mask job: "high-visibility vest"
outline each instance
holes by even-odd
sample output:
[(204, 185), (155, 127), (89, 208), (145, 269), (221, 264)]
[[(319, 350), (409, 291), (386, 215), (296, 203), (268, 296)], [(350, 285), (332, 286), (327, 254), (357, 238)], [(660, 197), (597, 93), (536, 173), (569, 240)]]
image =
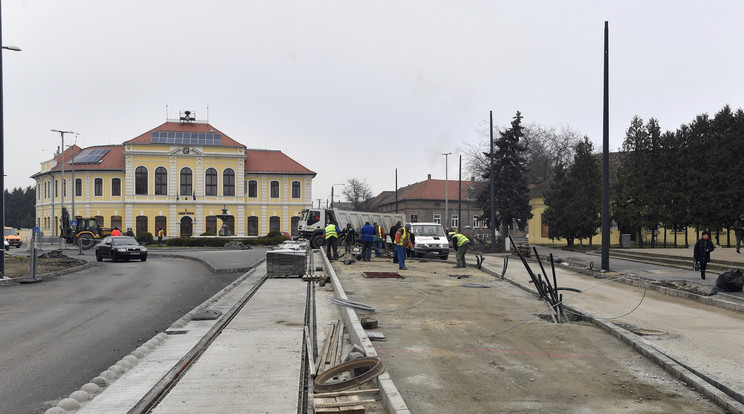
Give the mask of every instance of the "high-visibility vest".
[(377, 226), (376, 232), (376, 236), (378, 236), (381, 240), (384, 236), (384, 234), (382, 229), (381, 226)]
[(158, 231), (158, 237), (162, 237), (164, 236), (164, 232), (162, 229)]
[(327, 239), (331, 237), (333, 237), (337, 238), (338, 236), (336, 230), (336, 226), (333, 224), (329, 224), (325, 229), (325, 239)]
[(395, 244), (399, 245), (404, 246), (408, 246), (409, 242), (406, 242), (405, 245), (404, 244), (404, 240), (407, 240), (407, 233), (405, 228), (401, 228), (402, 232), (400, 238), (399, 237), (396, 241), (395, 239)]
[(454, 238), (452, 239), (457, 238), (457, 246), (459, 247), (465, 244), (470, 242), (468, 238), (461, 234), (457, 233), (451, 237)]

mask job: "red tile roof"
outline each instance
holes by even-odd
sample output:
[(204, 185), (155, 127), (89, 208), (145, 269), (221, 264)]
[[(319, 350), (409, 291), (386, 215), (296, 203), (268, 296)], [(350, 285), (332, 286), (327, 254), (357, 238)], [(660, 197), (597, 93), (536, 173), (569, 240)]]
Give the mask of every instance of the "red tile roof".
[(285, 173), (308, 174), (316, 175), (316, 173), (308, 169), (280, 151), (278, 150), (246, 150), (245, 167), (245, 172), (250, 173)]
[[(75, 171), (98, 170), (119, 170), (123, 171), (125, 167), (125, 161), (123, 153), (124, 149), (124, 145), (112, 145), (94, 146), (83, 149), (75, 144), (64, 152), (64, 159), (65, 163), (64, 167), (66, 172), (75, 169)], [(74, 156), (79, 154), (84, 150), (96, 148), (104, 148), (109, 150), (98, 163), (76, 163), (73, 168), (72, 160)], [(54, 158), (58, 164), (47, 172), (54, 172), (61, 171), (62, 154), (58, 154)], [(31, 176), (34, 178), (42, 173), (37, 173)]]
[(149, 144), (151, 140), (152, 132), (157, 131), (188, 132), (209, 133), (211, 132), (221, 134), (221, 146), (242, 147), (246, 146), (229, 137), (209, 124), (205, 123), (193, 123), (165, 122), (165, 123), (142, 134), (128, 141), (125, 141), (124, 144)]
[[(425, 181), (415, 183), (403, 188), (399, 189), (398, 196), (398, 200), (409, 199), (443, 200), (447, 198), (451, 200), (458, 199), (458, 180), (450, 180), (446, 185), (446, 180), (428, 179)], [(468, 197), (469, 187), (475, 187), (478, 183), (471, 181), (462, 181), (461, 186), (463, 199)]]

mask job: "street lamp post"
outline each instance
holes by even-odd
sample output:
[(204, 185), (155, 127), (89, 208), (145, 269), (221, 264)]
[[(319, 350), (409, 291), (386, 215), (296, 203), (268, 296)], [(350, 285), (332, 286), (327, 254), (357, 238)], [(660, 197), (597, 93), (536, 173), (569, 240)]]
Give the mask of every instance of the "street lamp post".
[[(51, 130), (52, 132), (56, 132), (60, 133), (61, 139), (61, 164), (60, 195), (60, 203), (61, 207), (60, 214), (62, 218), (62, 212), (64, 208), (64, 194), (66, 189), (64, 173), (65, 174), (64, 166), (65, 162), (64, 152), (65, 154), (64, 134), (68, 133), (72, 134), (72, 131)], [(54, 234), (55, 229), (52, 233)], [(55, 227), (57, 225), (55, 222)]]
[(442, 153), (445, 157), (445, 227), (448, 232), (449, 230), (449, 222), (448, 199), (448, 155), (453, 154), (450, 152), (448, 153)]
[[(0, 51), (0, 220), (3, 225), (3, 234), (5, 225), (4, 216), (4, 194), (5, 190), (4, 177), (4, 158), (5, 154), (4, 147), (4, 119), (2, 77), (2, 54)], [(0, 277), (4, 277), (5, 273), (4, 264), (4, 251), (0, 256)], [(15, 51), (21, 51), (20, 48), (13, 46), (2, 46), (0, 48)], [(2, 43), (2, 27), (1, 25), (2, 17), (0, 13), (0, 46)]]

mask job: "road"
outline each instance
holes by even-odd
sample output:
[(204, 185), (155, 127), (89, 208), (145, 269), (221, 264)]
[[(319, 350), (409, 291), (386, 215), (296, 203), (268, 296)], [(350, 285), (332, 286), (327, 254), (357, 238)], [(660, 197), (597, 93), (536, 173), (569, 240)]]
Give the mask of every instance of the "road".
[[(191, 260), (151, 256), (147, 262), (138, 261), (114, 263), (104, 261), (89, 269), (32, 284), (0, 287), (0, 412), (17, 413), (41, 413), (122, 358), (239, 277), (241, 273), (215, 273)], [(245, 255), (258, 262), (264, 255), (256, 251)]]

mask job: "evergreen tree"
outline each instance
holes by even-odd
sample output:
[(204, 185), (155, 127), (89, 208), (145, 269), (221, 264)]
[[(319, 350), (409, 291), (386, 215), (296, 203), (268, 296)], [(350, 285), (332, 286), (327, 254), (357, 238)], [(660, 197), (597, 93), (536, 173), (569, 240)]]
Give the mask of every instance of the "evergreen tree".
[(5, 223), (6, 226), (17, 228), (33, 228), (35, 225), (35, 200), (36, 198), (35, 187), (30, 186), (25, 189), (16, 186), (10, 193), (6, 188), (4, 201)]
[[(514, 222), (523, 231), (532, 215), (529, 203), (529, 190), (526, 179), (526, 147), (521, 141), (523, 134), (521, 123), (522, 119), (521, 113), (517, 111), (510, 128), (500, 133), (500, 137), (494, 141), (494, 165), (493, 178), (495, 186), (494, 203), (497, 214), (495, 226), (501, 226), (501, 232), (504, 238), (508, 236), (510, 227)], [(487, 191), (482, 192), (478, 200), (484, 211), (490, 211), (490, 186)], [(490, 179), (487, 172), (483, 178)], [(490, 154), (486, 153), (486, 158), (490, 157)]]
[(573, 163), (568, 169), (560, 168), (556, 169), (554, 180), (545, 196), (545, 220), (548, 225), (548, 236), (552, 239), (560, 239), (565, 238), (569, 247), (573, 247), (574, 239), (584, 239), (596, 235), (601, 224), (601, 173), (599, 161), (593, 153), (593, 145), (586, 136), (583, 141), (576, 144)]

